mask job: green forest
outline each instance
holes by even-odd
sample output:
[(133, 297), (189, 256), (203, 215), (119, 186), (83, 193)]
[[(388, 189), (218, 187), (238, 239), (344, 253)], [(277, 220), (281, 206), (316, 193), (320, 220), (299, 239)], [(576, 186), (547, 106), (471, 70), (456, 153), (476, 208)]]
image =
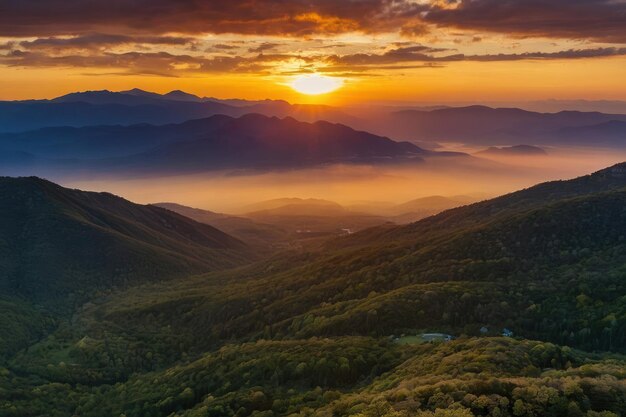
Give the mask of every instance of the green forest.
[(625, 163), (580, 178), (542, 184), (494, 199), (450, 210), (406, 226), (384, 225), (305, 247), (267, 252), (213, 228), (159, 207), (138, 205), (109, 194), (69, 190), (38, 178), (0, 179), (0, 192), (11, 197), (0, 202), (0, 416), (142, 416), (459, 417), (617, 417), (626, 416), (626, 186)]

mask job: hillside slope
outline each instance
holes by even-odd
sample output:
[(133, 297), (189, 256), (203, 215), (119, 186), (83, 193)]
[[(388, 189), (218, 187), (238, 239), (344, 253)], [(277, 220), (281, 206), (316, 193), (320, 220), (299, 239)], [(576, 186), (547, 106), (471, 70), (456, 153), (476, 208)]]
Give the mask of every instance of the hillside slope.
[(250, 244), (256, 244), (255, 250), (262, 250), (261, 245), (266, 249), (274, 246), (287, 239), (288, 232), (282, 228), (278, 226), (257, 222), (248, 218), (213, 212), (208, 210), (194, 208), (174, 203), (156, 203), (155, 206), (161, 207), (172, 211), (199, 222), (203, 223), (216, 227), (221, 230)]
[(55, 325), (55, 318), (66, 316), (83, 303), (100, 293), (161, 280), (176, 280), (187, 275), (240, 265), (255, 257), (245, 243), (216, 229), (157, 207), (137, 205), (111, 194), (86, 192), (66, 189), (47, 181), (32, 177), (28, 178), (0, 178), (0, 261), (0, 328), (4, 329), (0, 338), (0, 356), (45, 332)]
[[(626, 235), (626, 163), (578, 179), (543, 184), (499, 198), (451, 210), (407, 226), (392, 226), (364, 231), (332, 242), (320, 250), (289, 252), (239, 268), (133, 288), (103, 297), (84, 307), (67, 325), (11, 358), (0, 378), (0, 387), (16, 386), (23, 395), (9, 398), (0, 389), (0, 397), (18, 410), (15, 415), (37, 415), (52, 404), (56, 415), (78, 414), (88, 416), (123, 413), (129, 416), (287, 416), (299, 413), (312, 416), (516, 416), (541, 415), (618, 417), (626, 402), (624, 347), (626, 343)], [(448, 333), (459, 339), (448, 343), (420, 343), (420, 333)], [(602, 352), (594, 355), (574, 348)]]
[(100, 288), (131, 285), (215, 268), (236, 265), (246, 251), (244, 243), (212, 227), (199, 223), (158, 207), (137, 205), (107, 193), (92, 193), (67, 189), (37, 178), (0, 178), (0, 193), (4, 196), (0, 204), (0, 234), (2, 241), (0, 253), (2, 269), (0, 288), (3, 293), (16, 293), (44, 302), (58, 296)]
[(275, 258), (234, 270), (129, 291), (91, 310), (85, 316), (85, 325), (97, 334), (117, 322), (126, 322), (125, 334), (137, 338), (143, 334), (160, 335), (152, 346), (171, 352), (170, 343), (183, 344), (187, 352), (197, 352), (222, 340), (247, 340), (258, 337), (301, 338), (317, 336), (364, 335), (385, 336), (424, 331), (444, 331), (453, 334), (479, 335), (482, 327), (488, 328), (488, 334), (498, 334), (506, 327), (523, 336), (594, 350), (622, 351), (626, 343), (626, 306), (623, 299), (626, 284), (621, 278), (625, 272), (626, 187), (622, 164), (585, 177), (556, 183), (548, 183), (495, 199), (451, 210), (407, 226), (389, 226), (367, 230), (331, 242), (319, 251), (281, 254)]

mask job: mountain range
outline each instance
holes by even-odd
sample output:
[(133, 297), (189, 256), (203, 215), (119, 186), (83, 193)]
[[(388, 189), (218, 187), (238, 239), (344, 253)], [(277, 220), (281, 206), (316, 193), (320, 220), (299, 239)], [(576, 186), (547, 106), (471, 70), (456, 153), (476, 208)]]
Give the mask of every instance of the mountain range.
[(269, 116), (284, 117), (291, 116), (303, 121), (329, 120), (338, 123), (350, 123), (356, 119), (337, 108), (321, 105), (293, 105), (281, 100), (248, 101), (244, 100), (222, 100), (198, 97), (181, 91), (173, 91), (163, 95), (136, 89), (126, 91), (114, 92), (106, 90), (72, 93), (50, 100), (0, 101), (0, 132), (18, 132), (47, 127), (78, 127), (108, 125), (128, 125), (144, 123), (158, 125), (183, 122), (194, 119), (206, 118), (215, 115), (225, 115), (236, 117), (251, 113), (263, 114)]
[(626, 115), (578, 111), (561, 111), (553, 113), (542, 113), (512, 108), (494, 108), (482, 106), (412, 108), (400, 109), (392, 107), (374, 106), (365, 110), (354, 107), (344, 108), (320, 105), (292, 104), (279, 100), (224, 100), (196, 96), (179, 90), (161, 94), (135, 89), (116, 93), (108, 90), (72, 93), (50, 100), (0, 101), (0, 133), (14, 133), (49, 127), (73, 127), (148, 124), (156, 125), (176, 124), (217, 115), (237, 117), (252, 113), (282, 118), (291, 117), (301, 121), (314, 122), (322, 120), (345, 125), (395, 139), (418, 143), (443, 142), (456, 142), (492, 146), (527, 144), (531, 145), (574, 146), (589, 146), (613, 148), (624, 148)]
[(607, 114), (596, 112), (562, 111), (557, 113), (539, 113), (513, 108), (492, 108), (484, 106), (469, 106), (467, 107), (445, 108), (427, 111), (421, 110), (403, 110), (384, 115), (364, 129), (377, 133), (384, 132), (388, 136), (402, 140), (453, 142), (480, 145), (515, 145), (522, 143), (531, 145), (576, 146), (623, 148), (626, 144), (626, 130), (624, 126), (626, 114)]
[(389, 223), (404, 224), (416, 221), (448, 209), (464, 205), (477, 200), (467, 196), (430, 196), (416, 199), (400, 204), (387, 204), (379, 205), (363, 203), (356, 205), (344, 206), (329, 200), (309, 198), (282, 198), (263, 201), (247, 205), (239, 209), (240, 214), (235, 216), (186, 206), (174, 203), (158, 203), (157, 206), (171, 210), (200, 222), (215, 226), (224, 231), (247, 242), (254, 242), (266, 247), (288, 247), (299, 246), (308, 241), (317, 241), (331, 237), (351, 234), (367, 228)]
[(288, 168), (337, 163), (384, 163), (421, 162), (425, 156), (458, 156), (462, 154), (426, 151), (409, 142), (396, 142), (387, 138), (355, 130), (343, 125), (320, 121), (312, 123), (301, 122), (289, 117), (282, 119), (255, 114), (247, 114), (238, 118), (222, 115), (170, 125), (97, 126), (78, 128), (48, 128), (27, 132), (0, 134), (0, 154), (6, 159), (5, 170), (25, 168), (24, 158), (30, 162), (27, 170), (32, 171), (34, 166), (46, 172), (79, 170), (112, 174), (201, 172), (222, 169), (251, 169)]
[[(626, 171), (625, 162), (573, 180), (545, 183), (496, 198), (456, 208), (405, 226), (384, 225), (330, 240), (314, 247), (282, 250), (255, 260), (244, 243), (217, 230), (158, 207), (137, 205), (111, 195), (69, 190), (36, 178), (2, 179), (2, 233), (2, 352), (5, 361), (0, 376), (0, 410), (19, 415), (227, 415), (286, 415), (303, 412), (316, 416), (360, 414), (389, 416), (409, 409), (421, 417), (450, 406), (463, 417), (479, 415), (488, 407), (497, 407), (501, 416), (519, 416), (521, 410), (560, 415), (619, 416), (626, 398), (623, 352), (626, 341), (625, 285)], [(447, 342), (423, 342), (434, 334), (453, 339)], [(303, 203), (289, 199), (264, 210)], [(334, 206), (314, 200), (313, 205)]]
[[(619, 417), (626, 408), (626, 233), (626, 162), (575, 179), (546, 182), (495, 198), (427, 196), (399, 204), (364, 202), (343, 205), (324, 199), (280, 198), (244, 206), (234, 215), (193, 208), (173, 202), (141, 205), (114, 195), (70, 189), (37, 177), (0, 177), (0, 415), (14, 417), (46, 416), (205, 417), (351, 416), (356, 417)], [(589, 112), (536, 113), (525, 110), (482, 107), (376, 108), (364, 114), (340, 107), (296, 105), (281, 101), (220, 100), (176, 91), (161, 95), (136, 89), (121, 92), (97, 91), (74, 93), (51, 100), (0, 102), (0, 174), (107, 178), (133, 178), (223, 171), (231, 175), (347, 164), (440, 168), (448, 160), (464, 176), (462, 161), (481, 169), (501, 166), (486, 157), (536, 155), (576, 146), (624, 149), (626, 115)], [(426, 150), (417, 143), (433, 141), (488, 148), (476, 155)], [(374, 188), (366, 198), (379, 199)]]

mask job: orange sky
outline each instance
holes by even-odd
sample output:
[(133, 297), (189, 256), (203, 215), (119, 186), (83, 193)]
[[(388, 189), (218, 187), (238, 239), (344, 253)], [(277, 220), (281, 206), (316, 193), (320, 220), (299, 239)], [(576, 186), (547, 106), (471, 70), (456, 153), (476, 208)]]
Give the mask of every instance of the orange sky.
[(392, 72), (383, 75), (348, 78), (342, 88), (332, 93), (319, 96), (308, 96), (294, 91), (279, 77), (256, 74), (215, 74), (179, 78), (137, 75), (133, 76), (99, 75), (88, 75), (70, 68), (37, 69), (11, 68), (0, 68), (0, 99), (8, 100), (56, 97), (74, 91), (110, 89), (116, 91), (136, 88), (163, 93), (179, 89), (202, 96), (210, 96), (219, 98), (274, 99), (284, 99), (290, 102), (340, 104), (370, 101), (486, 101), (528, 100), (556, 98), (565, 99), (605, 99), (626, 100), (626, 79), (624, 73), (626, 66), (626, 57), (570, 61), (497, 63), (456, 63), (448, 67), (407, 71), (400, 74)]
[[(142, 89), (164, 93), (178, 88), (202, 96), (255, 99), (271, 98), (299, 102), (338, 104), (372, 101), (502, 101), (548, 99), (626, 99), (626, 3), (621, 0), (580, 0), (574, 3), (563, 0), (527, 3), (522, 0), (507, 0), (506, 7), (494, 0), (453, 1), (425, 0), (369, 0), (338, 2), (323, 0), (285, 2), (244, 0), (208, 5), (162, 0), (116, 0), (114, 9), (99, 1), (81, 10), (59, 0), (8, 6), (0, 17), (0, 99), (50, 98), (74, 91)], [(294, 91), (288, 84), (296, 77), (316, 73), (342, 79), (345, 85), (333, 93), (310, 97)]]

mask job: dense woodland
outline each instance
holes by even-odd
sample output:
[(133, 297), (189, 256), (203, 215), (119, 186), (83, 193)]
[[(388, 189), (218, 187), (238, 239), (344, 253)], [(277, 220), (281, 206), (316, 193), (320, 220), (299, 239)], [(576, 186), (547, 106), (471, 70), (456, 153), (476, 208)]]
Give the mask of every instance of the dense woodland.
[[(396, 417), (547, 416), (616, 417), (626, 413), (626, 163), (574, 180), (543, 184), (499, 198), (451, 210), (407, 226), (381, 226), (312, 247), (259, 257), (250, 246), (215, 229), (158, 207), (136, 205), (110, 195), (68, 190), (37, 179), (1, 180), (2, 193), (13, 196), (0, 206), (0, 292), (0, 416), (320, 416)], [(455, 336), (451, 342), (399, 343), (411, 336), (437, 331)]]

